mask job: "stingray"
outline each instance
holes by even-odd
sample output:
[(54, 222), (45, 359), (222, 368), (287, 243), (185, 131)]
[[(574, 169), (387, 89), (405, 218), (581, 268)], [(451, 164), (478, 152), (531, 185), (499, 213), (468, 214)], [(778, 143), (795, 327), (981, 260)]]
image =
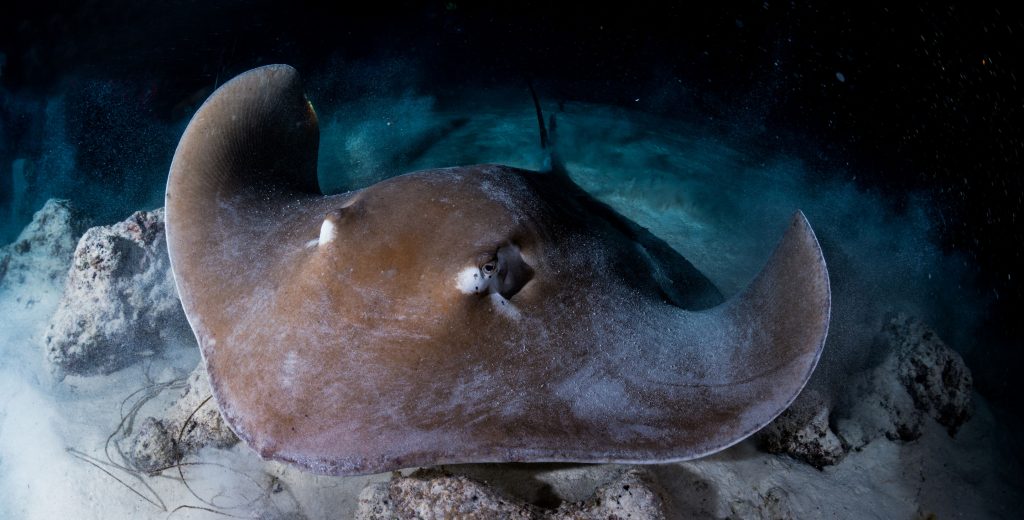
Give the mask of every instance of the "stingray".
[(830, 315), (830, 285), (821, 249), (804, 215), (797, 211), (764, 268), (743, 291), (727, 300), (697, 268), (656, 236), (585, 193), (561, 167), (540, 173), (490, 163), (407, 173), (349, 193), (322, 196), (317, 183), (318, 122), (294, 68), (274, 64), (246, 72), (221, 86), (194, 115), (176, 149), (166, 190), (166, 230), (172, 268), (185, 313), (198, 340), (218, 407), (234, 432), (263, 457), (290, 462), (321, 474), (349, 475), (448, 463), (535, 461), (651, 463), (688, 460), (721, 450), (751, 435), (786, 409), (806, 384), (822, 351)]

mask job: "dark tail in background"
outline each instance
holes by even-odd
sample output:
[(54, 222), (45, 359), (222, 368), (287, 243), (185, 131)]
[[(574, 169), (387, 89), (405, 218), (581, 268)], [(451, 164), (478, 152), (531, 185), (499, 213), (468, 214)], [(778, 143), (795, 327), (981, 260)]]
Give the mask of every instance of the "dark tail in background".
[(528, 85), (534, 105), (538, 122), (541, 148), (547, 153), (540, 171), (544, 173), (553, 173), (565, 175), (567, 171), (557, 152), (556, 146), (557, 140), (557, 124), (555, 115), (553, 113), (549, 118), (549, 124), (545, 126), (543, 113), (538, 96), (534, 87), (532, 81), (528, 81)]

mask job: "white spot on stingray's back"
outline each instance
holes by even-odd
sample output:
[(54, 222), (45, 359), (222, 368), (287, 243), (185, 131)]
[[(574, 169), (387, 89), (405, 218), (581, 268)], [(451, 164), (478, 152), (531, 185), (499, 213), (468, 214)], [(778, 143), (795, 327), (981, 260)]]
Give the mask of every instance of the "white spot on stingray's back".
[(462, 293), (467, 294), (482, 293), (487, 290), (488, 283), (484, 278), (477, 267), (467, 267), (458, 273), (456, 280), (456, 286)]
[(318, 245), (322, 246), (333, 241), (337, 236), (337, 230), (335, 224), (329, 219), (325, 219), (321, 227)]

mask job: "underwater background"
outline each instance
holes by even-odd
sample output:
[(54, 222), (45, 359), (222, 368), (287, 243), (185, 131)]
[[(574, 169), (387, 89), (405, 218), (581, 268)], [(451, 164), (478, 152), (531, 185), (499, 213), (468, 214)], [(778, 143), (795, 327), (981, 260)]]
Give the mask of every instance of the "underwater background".
[[(315, 518), (353, 516), (363, 486), (389, 476), (351, 479), (306, 476), (294, 469), (266, 465), (243, 446), (208, 447), (185, 458), (206, 463), (154, 476), (110, 460), (110, 439), (132, 441), (123, 418), (156, 415), (174, 401), (200, 357), (189, 331), (159, 329), (143, 343), (118, 346), (104, 369), (63, 374), (43, 347), (62, 305), (70, 259), (30, 250), (52, 229), (32, 218), (52, 199), (68, 199), (70, 250), (89, 226), (108, 226), (162, 206), (168, 168), (179, 138), (193, 113), (220, 83), (256, 66), (284, 62), (298, 69), (321, 122), (320, 183), (325, 192), (343, 192), (416, 169), (488, 162), (537, 169), (544, 165), (530, 85), (546, 113), (558, 117), (558, 151), (578, 185), (673, 245), (730, 296), (744, 287), (759, 270), (795, 208), (805, 211), (823, 246), (833, 286), (832, 324), (824, 355), (809, 387), (834, 405), (824, 421), (842, 440), (845, 460), (810, 465), (751, 440), (705, 461), (652, 468), (665, 494), (668, 517), (734, 517), (1015, 518), (1022, 507), (1022, 322), (1024, 96), (1017, 86), (1022, 67), (1024, 19), (1017, 9), (975, 3), (844, 7), (812, 2), (751, 2), (733, 6), (672, 6), (638, 3), (607, 8), (521, 3), (514, 9), (455, 2), (373, 4), (373, 14), (298, 2), (38, 2), (6, 5), (0, 15), (0, 244), (6, 245), (0, 256), (0, 518), (220, 517)], [(900, 432), (861, 445), (842, 435), (858, 375), (884, 365), (892, 345), (884, 334), (909, 319), (935, 332), (971, 372), (972, 417), (956, 429), (924, 421), (915, 435)], [(583, 499), (620, 468), (560, 465), (476, 465), (462, 470), (542, 509)], [(716, 491), (709, 496), (686, 486), (695, 478)]]

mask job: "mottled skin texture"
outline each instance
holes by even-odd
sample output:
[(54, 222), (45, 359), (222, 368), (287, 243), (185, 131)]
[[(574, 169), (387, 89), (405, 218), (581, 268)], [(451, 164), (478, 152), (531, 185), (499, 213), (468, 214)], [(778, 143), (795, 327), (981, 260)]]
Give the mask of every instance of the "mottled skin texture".
[[(818, 244), (803, 215), (798, 212), (768, 265), (746, 291), (726, 302), (705, 277), (663, 242), (583, 192), (563, 172), (539, 173), (490, 164), (415, 172), (355, 192), (330, 196), (319, 195), (315, 166), (318, 141), (317, 118), (303, 96), (296, 72), (288, 66), (268, 66), (245, 73), (219, 88), (193, 118), (175, 153), (166, 194), (169, 251), (183, 306), (200, 343), (216, 399), (232, 429), (264, 457), (290, 461), (325, 474), (361, 474), (417, 465), (493, 461), (669, 461), (699, 457), (738, 442), (776, 417), (799, 393), (817, 362), (826, 335), (830, 305), (828, 277)], [(466, 270), (495, 277), (490, 289), (459, 283)], [(325, 218), (334, 229), (318, 241)]]

